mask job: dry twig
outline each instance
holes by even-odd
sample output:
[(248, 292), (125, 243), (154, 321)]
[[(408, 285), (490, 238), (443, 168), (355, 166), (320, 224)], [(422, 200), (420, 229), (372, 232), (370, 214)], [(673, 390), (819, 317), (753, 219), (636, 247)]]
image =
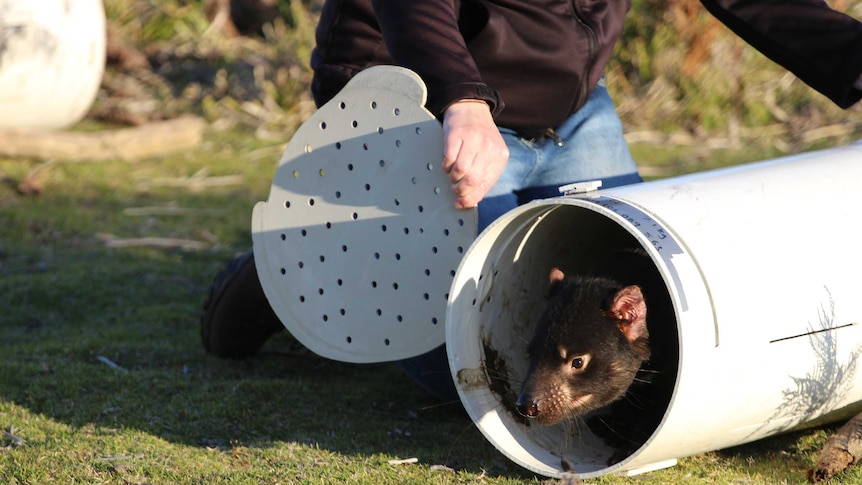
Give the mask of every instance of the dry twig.
[(137, 127), (95, 132), (75, 132), (20, 129), (0, 129), (0, 155), (12, 157), (25, 157), (58, 161), (100, 161), (121, 159), (129, 161), (166, 154), (174, 151), (196, 147), (201, 143), (206, 122), (200, 118), (192, 116), (185, 116), (171, 120), (148, 123)]
[(4, 437), (12, 441), (10, 446), (21, 446), (25, 444), (24, 440), (14, 434), (15, 430), (15, 426), (10, 426), (9, 431), (3, 431)]
[(120, 366), (107, 357), (101, 356), (96, 356), (96, 360), (112, 368), (113, 369), (125, 372), (128, 370)]
[(818, 460), (815, 466), (808, 470), (808, 477), (811, 482), (821, 482), (829, 479), (836, 474), (854, 465), (862, 455), (862, 413), (859, 413), (838, 430), (835, 434), (830, 437), (820, 451)]
[(129, 238), (119, 238), (110, 234), (99, 234), (98, 237), (105, 242), (106, 247), (113, 248), (145, 247), (174, 248), (193, 250), (204, 249), (208, 247), (207, 243), (201, 241), (184, 239), (157, 237)]

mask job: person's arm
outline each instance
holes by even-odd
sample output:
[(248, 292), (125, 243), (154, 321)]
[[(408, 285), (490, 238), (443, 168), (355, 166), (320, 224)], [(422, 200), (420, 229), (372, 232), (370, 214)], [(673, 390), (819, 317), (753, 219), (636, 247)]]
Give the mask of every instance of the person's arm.
[(374, 10), (389, 53), (395, 63), (413, 70), (422, 78), (429, 90), (428, 109), (443, 119), (444, 137), (444, 151), (443, 170), (449, 174), (453, 192), (458, 196), (454, 206), (462, 209), (475, 207), (496, 182), (508, 161), (508, 149), (493, 120), (493, 113), (502, 106), (496, 93), (484, 83), (474, 61), (458, 28), (457, 14), (453, 0), (372, 0)]
[(831, 9), (823, 0), (700, 0), (706, 9), (738, 35), (769, 58), (792, 72), (804, 82), (830, 99), (842, 108), (848, 108), (862, 98), (862, 23), (847, 15)]
[(439, 117), (451, 103), (463, 99), (477, 99), (485, 101), (494, 113), (500, 106), (496, 92), (484, 83), (459, 29), (455, 2), (451, 0), (372, 0), (372, 5), (389, 54), (396, 64), (413, 70), (423, 79), (429, 91), (428, 109)]

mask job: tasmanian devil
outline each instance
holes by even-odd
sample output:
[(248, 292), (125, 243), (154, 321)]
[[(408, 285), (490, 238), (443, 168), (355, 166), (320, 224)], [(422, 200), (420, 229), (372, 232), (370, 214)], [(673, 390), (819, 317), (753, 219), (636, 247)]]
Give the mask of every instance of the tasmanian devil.
[(550, 285), (547, 304), (539, 320), (534, 336), (528, 346), (530, 366), (516, 405), (519, 413), (544, 425), (550, 425), (596, 410), (622, 398), (627, 392), (643, 362), (650, 358), (649, 332), (647, 326), (647, 303), (642, 286), (635, 283), (649, 259), (645, 253), (639, 250), (614, 254), (609, 269), (599, 269), (591, 276), (567, 276), (556, 267), (549, 272)]

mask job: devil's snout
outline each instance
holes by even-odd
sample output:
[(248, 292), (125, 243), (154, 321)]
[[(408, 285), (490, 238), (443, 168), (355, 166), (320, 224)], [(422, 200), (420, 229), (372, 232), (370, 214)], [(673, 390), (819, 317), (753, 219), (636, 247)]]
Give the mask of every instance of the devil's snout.
[(539, 413), (538, 405), (529, 393), (521, 393), (518, 398), (515, 404), (517, 411), (523, 416), (529, 418), (536, 418)]

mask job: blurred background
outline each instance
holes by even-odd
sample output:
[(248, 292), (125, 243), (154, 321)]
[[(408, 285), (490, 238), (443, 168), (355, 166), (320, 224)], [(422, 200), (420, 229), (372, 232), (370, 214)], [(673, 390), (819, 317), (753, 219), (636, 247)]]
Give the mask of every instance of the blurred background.
[[(308, 61), (321, 0), (105, 0), (108, 29), (108, 65), (98, 98), (88, 118), (107, 123), (135, 123), (191, 112), (205, 117), (215, 128), (253, 130), (258, 137), (278, 139), (290, 134), (315, 109), (308, 90), (311, 74)], [(757, 147), (781, 153), (798, 151), (816, 146), (842, 144), (859, 138), (862, 131), (862, 107), (843, 111), (744, 43), (708, 14), (697, 0), (633, 0), (623, 39), (608, 69), (608, 81), (630, 142), (695, 147), (706, 149)], [(832, 7), (862, 19), (862, 0), (835, 0)]]

